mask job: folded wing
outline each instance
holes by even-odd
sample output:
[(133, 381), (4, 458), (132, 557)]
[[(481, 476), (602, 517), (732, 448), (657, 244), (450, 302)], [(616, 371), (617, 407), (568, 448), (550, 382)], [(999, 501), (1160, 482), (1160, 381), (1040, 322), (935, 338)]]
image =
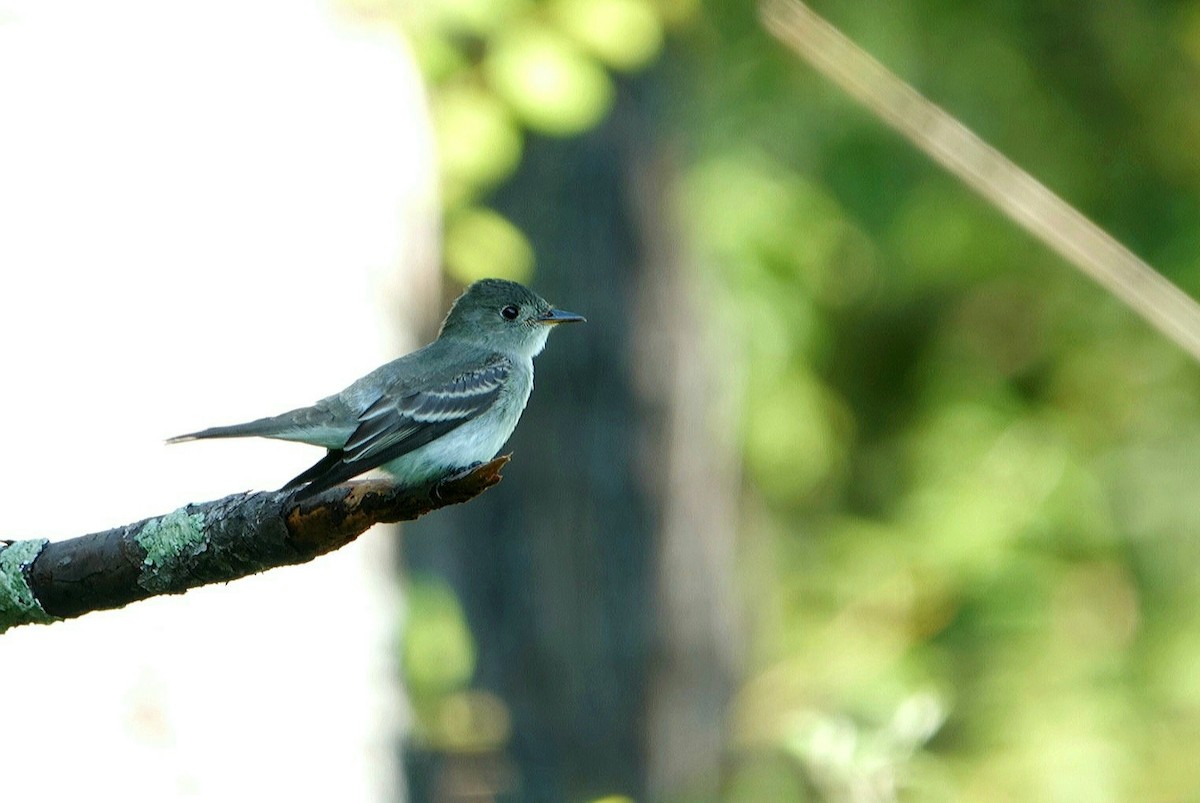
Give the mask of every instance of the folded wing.
[(341, 449), (332, 450), (319, 462), (283, 487), (287, 489), (309, 483), (297, 494), (297, 498), (309, 497), (362, 473), (390, 462), (431, 442), (484, 413), (495, 403), (513, 366), (506, 358), (498, 356), (481, 367), (459, 373), (444, 381), (431, 383), (427, 386), (383, 394), (358, 417), (358, 426)]

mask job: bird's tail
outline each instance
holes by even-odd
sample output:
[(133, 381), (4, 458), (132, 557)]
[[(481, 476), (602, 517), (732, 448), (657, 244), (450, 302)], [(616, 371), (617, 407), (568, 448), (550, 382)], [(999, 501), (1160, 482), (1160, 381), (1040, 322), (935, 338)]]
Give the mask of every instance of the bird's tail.
[(166, 444), (172, 444), (204, 439), (251, 437), (285, 438), (297, 428), (293, 412), (283, 415), (259, 419), (241, 424), (214, 427), (166, 439)]

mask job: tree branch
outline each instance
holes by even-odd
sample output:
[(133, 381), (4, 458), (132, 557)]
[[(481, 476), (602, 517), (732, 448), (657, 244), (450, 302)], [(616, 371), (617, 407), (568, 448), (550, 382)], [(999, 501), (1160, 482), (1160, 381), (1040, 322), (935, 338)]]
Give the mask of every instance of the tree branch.
[(1193, 357), (1200, 361), (1200, 305), (1130, 250), (936, 104), (931, 102), (799, 0), (764, 0), (760, 5), (762, 19), (769, 32), (943, 167), (1022, 228), (1102, 286)]
[(510, 458), (506, 455), (463, 473), (411, 489), (377, 479), (343, 484), (305, 501), (293, 502), (290, 492), (241, 493), (210, 502), (189, 505), (159, 517), (63, 541), (32, 540), (0, 542), (0, 633), (21, 624), (48, 623), (94, 611), (122, 607), (132, 602), (161, 594), (178, 594), (202, 585), (229, 581), (280, 566), (303, 563), (348, 544), (374, 524), (411, 520), (441, 507), (468, 501), (501, 480), (500, 471)]

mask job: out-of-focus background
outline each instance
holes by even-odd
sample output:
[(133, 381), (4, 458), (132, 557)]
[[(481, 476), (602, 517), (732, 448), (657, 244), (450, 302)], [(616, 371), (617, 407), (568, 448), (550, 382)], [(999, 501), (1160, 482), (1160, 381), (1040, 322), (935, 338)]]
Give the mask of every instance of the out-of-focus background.
[[(0, 14), (0, 232), (8, 319), (31, 308), (43, 329), (10, 332), (0, 353), (25, 453), (45, 462), (36, 474), (15, 457), (2, 474), (11, 499), (82, 482), (131, 520), (189, 500), (286, 479), (289, 469), (260, 469), (275, 445), (171, 453), (171, 472), (205, 458), (187, 481), (138, 464), (165, 488), (152, 500), (136, 482), (93, 468), (118, 445), (266, 412), (337, 389), (376, 359), (434, 333), (439, 313), (464, 283), (487, 275), (520, 279), (590, 322), (552, 337), (503, 483), (480, 498), (281, 576), (321, 620), (293, 617), (248, 598), (218, 609), (249, 582), (2, 637), (0, 674), (21, 666), (24, 706), (5, 707), (5, 774), (86, 765), (110, 786), (147, 756), (157, 781), (143, 799), (250, 799), (278, 787), (298, 799), (453, 801), (1012, 801), (1188, 800), (1200, 797), (1200, 506), (1200, 371), (1181, 351), (966, 190), (770, 38), (745, 0), (469, 0), (210, 3), (199, 17), (132, 0), (101, 9), (8, 1)], [(1200, 282), (1200, 3), (812, 4), (849, 36), (1195, 296)], [(161, 327), (183, 320), (211, 335), (260, 314), (271, 319), (210, 343), (132, 329), (117, 352), (43, 351), (52, 330), (89, 342), (130, 317), (59, 315), (58, 292), (95, 313), (135, 293)], [(104, 683), (67, 706), (52, 691), (98, 666), (132, 655), (138, 676), (117, 681), (122, 699), (85, 711)], [(138, 249), (138, 225), (114, 233), (93, 220), (181, 207), (203, 189), (217, 200), (172, 220), (160, 249)], [(6, 510), (0, 536), (72, 535), (62, 512)], [(7, 178), (44, 146), (79, 159), (50, 194), (35, 170), (16, 186)], [(115, 397), (135, 429), (141, 407), (157, 411), (143, 433), (97, 431), (95, 404)], [(86, 371), (88, 385), (71, 399), (45, 422), (36, 389)], [(98, 165), (114, 188), (128, 175), (166, 175), (138, 194), (103, 196), (80, 177)], [(201, 717), (186, 670), (229, 685)], [(65, 110), (133, 85), (132, 100), (87, 106), (89, 124), (60, 125)], [(19, 304), (23, 276), (57, 271), (70, 278)], [(146, 632), (168, 634), (166, 653), (190, 657), (173, 670), (155, 663)], [(262, 763), (220, 747), (251, 727)], [(236, 266), (218, 280), (193, 246), (218, 242), (211, 259)], [(135, 286), (103, 279), (140, 258), (146, 266)], [(162, 618), (119, 633), (102, 629), (155, 608)], [(247, 683), (237, 662), (263, 667), (273, 653), (291, 656)], [(362, 573), (306, 574), (340, 558)], [(289, 685), (267, 709), (254, 706), (283, 677)], [(247, 628), (237, 651), (222, 649), (221, 634)], [(112, 47), (96, 45), (95, 29), (125, 31)], [(96, 125), (120, 149), (94, 149)], [(59, 651), (55, 675), (36, 662)], [(302, 448), (278, 465), (306, 466)]]

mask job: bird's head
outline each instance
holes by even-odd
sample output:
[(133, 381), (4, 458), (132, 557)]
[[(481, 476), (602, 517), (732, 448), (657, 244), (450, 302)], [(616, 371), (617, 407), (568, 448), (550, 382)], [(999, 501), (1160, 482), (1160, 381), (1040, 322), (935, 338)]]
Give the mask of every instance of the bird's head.
[(556, 309), (534, 292), (515, 282), (497, 279), (484, 279), (471, 284), (453, 304), (442, 325), (439, 337), (466, 340), (504, 352), (533, 357), (542, 351), (552, 327), (557, 324), (584, 321), (584, 316)]

